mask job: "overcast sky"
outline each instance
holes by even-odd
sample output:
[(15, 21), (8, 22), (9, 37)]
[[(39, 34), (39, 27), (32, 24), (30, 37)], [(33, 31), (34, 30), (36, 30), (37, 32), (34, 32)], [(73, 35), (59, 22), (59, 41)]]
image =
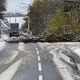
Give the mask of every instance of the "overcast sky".
[(23, 8), (25, 5), (22, 4), (25, 2), (27, 7), (28, 7), (28, 5), (32, 3), (32, 0), (7, 0), (7, 6), (6, 4), (7, 10), (9, 13), (10, 11), (13, 12), (17, 11), (18, 12), (23, 12), (21, 13), (25, 12), (26, 8)]

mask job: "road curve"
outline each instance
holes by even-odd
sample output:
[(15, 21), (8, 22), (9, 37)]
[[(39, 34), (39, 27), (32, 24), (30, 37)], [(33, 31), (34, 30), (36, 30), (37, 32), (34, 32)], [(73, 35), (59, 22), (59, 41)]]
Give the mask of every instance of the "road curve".
[(0, 80), (63, 80), (61, 76), (58, 71), (57, 72), (56, 66), (53, 62), (53, 65), (49, 59), (50, 56), (48, 51), (45, 49), (41, 49), (38, 45), (37, 47), (36, 43), (27, 43), (19, 42), (21, 43), (17, 43), (9, 44), (7, 43), (3, 50), (0, 51)]

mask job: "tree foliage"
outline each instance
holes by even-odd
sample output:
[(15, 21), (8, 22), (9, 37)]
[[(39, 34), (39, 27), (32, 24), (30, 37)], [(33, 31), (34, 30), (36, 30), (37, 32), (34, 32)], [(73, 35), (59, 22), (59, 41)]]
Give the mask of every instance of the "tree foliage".
[[(48, 25), (49, 26), (48, 29), (49, 27), (49, 32), (48, 36), (51, 36), (51, 37), (48, 37), (48, 40), (50, 38), (52, 41), (52, 36), (54, 37), (54, 36), (59, 37), (59, 41), (60, 40), (60, 36), (64, 41), (65, 38), (66, 42), (68, 40), (72, 41), (74, 39), (72, 37), (78, 36), (80, 33), (80, 29), (78, 23), (78, 13), (77, 15), (78, 11), (76, 10), (76, 6), (75, 8), (76, 4), (75, 6), (73, 1), (73, 3), (67, 2), (65, 4), (65, 1), (62, 3), (57, 3), (59, 4), (55, 7), (57, 7), (56, 10), (55, 16), (54, 14), (53, 17), (50, 18)], [(72, 35), (71, 36), (71, 37), (68, 36)], [(66, 5), (67, 3), (67, 7)], [(69, 0), (66, 0), (67, 1)], [(72, 6), (74, 7), (71, 7)]]
[[(30, 29), (34, 35), (41, 35), (46, 27), (47, 25), (47, 16), (52, 14), (54, 11), (53, 7), (54, 9), (52, 2), (47, 0), (44, 1), (46, 2), (39, 0), (35, 0), (33, 4), (29, 7), (29, 10), (28, 15), (30, 19)], [(53, 10), (52, 11), (52, 9), (53, 9)]]
[(31, 24), (30, 23), (31, 27), (30, 25), (31, 31), (34, 33), (32, 34), (37, 34), (37, 35), (42, 33), (44, 29), (46, 26), (46, 17), (48, 14), (48, 10), (49, 12), (48, 7), (49, 9), (48, 5), (47, 5), (42, 1), (34, 1), (33, 5), (30, 7), (30, 13), (29, 13)]
[(25, 21), (21, 28), (21, 31), (26, 32), (27, 32), (28, 24), (28, 18), (24, 18), (24, 22)]
[[(79, 22), (80, 22), (78, 19), (80, 15), (79, 11), (80, 12), (79, 8), (80, 10), (80, 1), (77, 0), (77, 1), (64, 0), (56, 1), (56, 4), (55, 1), (51, 0), (35, 0), (33, 4), (29, 7), (29, 10), (28, 15), (30, 19), (30, 29), (34, 35), (42, 35), (42, 33), (46, 40), (48, 39), (49, 40), (55, 41), (53, 40), (58, 41), (63, 41), (63, 40), (67, 41), (71, 41), (76, 37), (74, 36), (79, 36), (80, 32)], [(27, 27), (27, 18), (26, 21), (24, 25), (25, 26)]]

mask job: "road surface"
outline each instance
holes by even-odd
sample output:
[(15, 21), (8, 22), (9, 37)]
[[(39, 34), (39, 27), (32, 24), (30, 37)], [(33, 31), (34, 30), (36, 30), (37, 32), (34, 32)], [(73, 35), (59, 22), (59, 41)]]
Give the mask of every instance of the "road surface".
[(1, 44), (0, 49), (0, 80), (63, 80), (62, 76), (61, 76), (56, 67), (55, 63), (50, 60), (52, 58), (53, 58), (52, 54), (50, 59), (49, 58), (50, 56), (48, 51), (45, 49), (40, 48), (36, 43), (25, 43), (21, 42), (17, 43), (12, 43), (0, 42), (0, 46)]

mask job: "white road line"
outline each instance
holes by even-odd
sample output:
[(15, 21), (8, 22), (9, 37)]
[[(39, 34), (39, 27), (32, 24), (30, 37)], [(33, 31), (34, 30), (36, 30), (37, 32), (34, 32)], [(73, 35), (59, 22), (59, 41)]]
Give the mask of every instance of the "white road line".
[(38, 48), (36, 46), (36, 51), (38, 51)]
[(41, 61), (41, 59), (39, 55), (38, 56), (38, 61)]
[(38, 68), (41, 73), (42, 70), (42, 66), (40, 62), (38, 64)]
[(37, 49), (37, 55), (39, 55), (39, 51)]
[(32, 45), (36, 48), (37, 48), (35, 44)]
[(20, 42), (18, 48), (18, 50), (23, 51), (25, 50), (24, 43), (22, 42)]
[(39, 80), (43, 80), (43, 76), (41, 75), (39, 75)]
[[(38, 59), (38, 68), (39, 72), (42, 72), (42, 67), (40, 55), (38, 48), (37, 49), (36, 45), (33, 44), (36, 50)], [(43, 80), (43, 75), (40, 74), (39, 76), (39, 80)]]

